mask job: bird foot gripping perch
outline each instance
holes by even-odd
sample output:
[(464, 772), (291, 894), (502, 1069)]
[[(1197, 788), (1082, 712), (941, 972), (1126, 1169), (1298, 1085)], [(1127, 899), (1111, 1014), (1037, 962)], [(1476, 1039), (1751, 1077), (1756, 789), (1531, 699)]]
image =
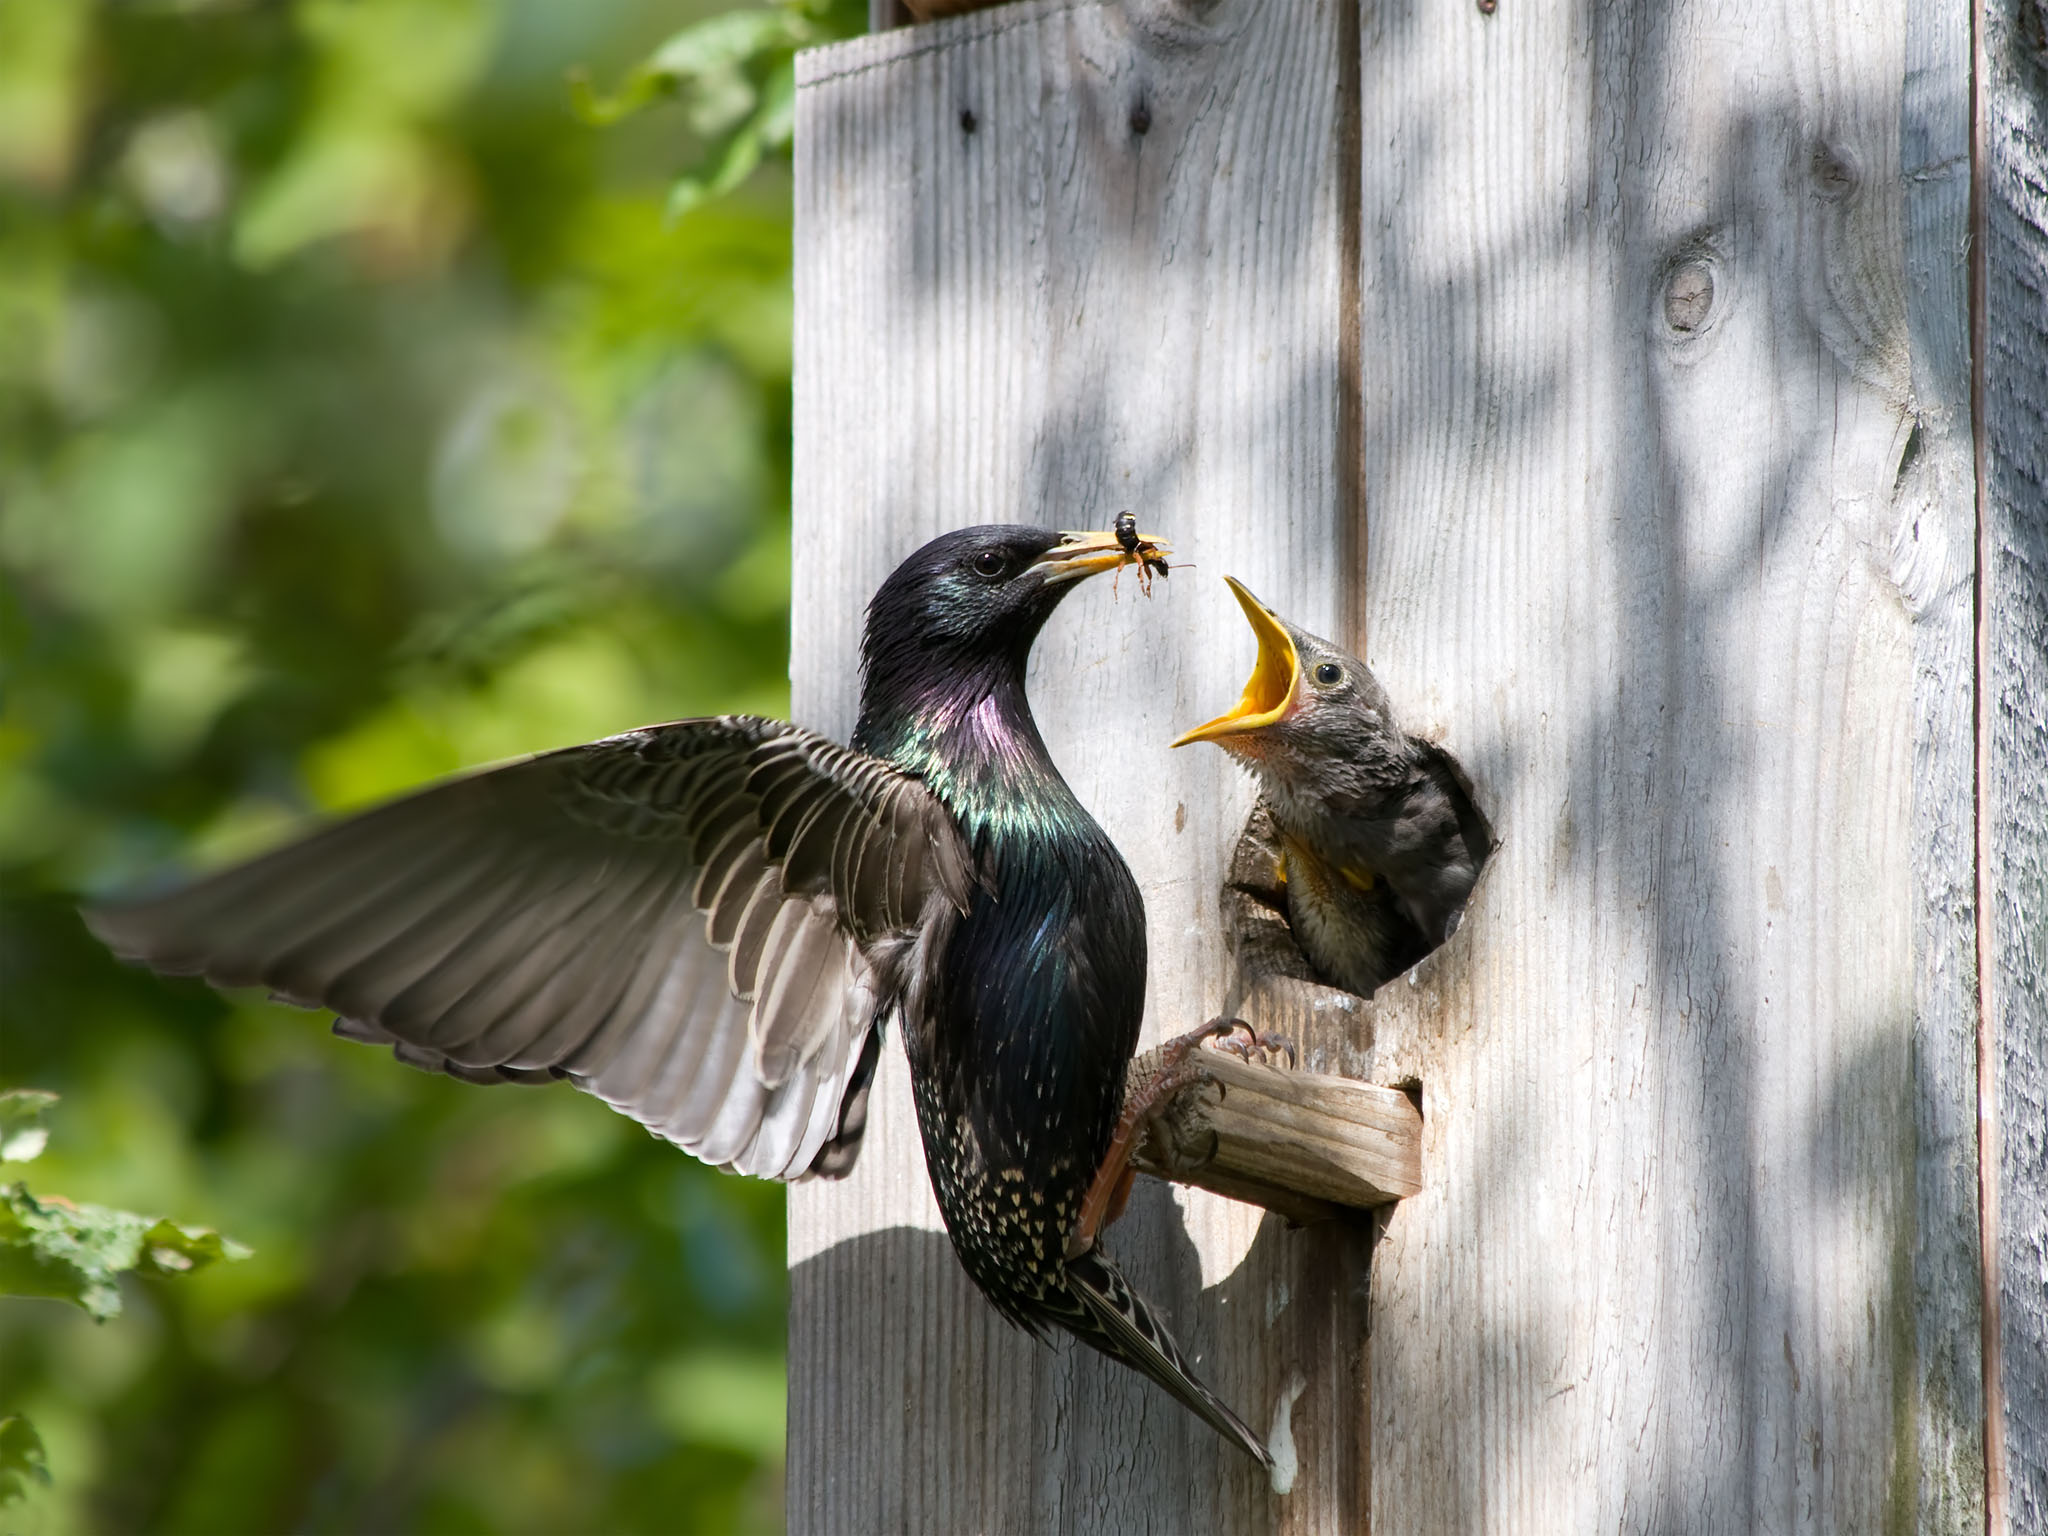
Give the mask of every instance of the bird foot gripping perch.
[(1200, 1038), (1214, 1038), (1213, 1050), (1229, 1053), (1248, 1063), (1277, 1066), (1277, 1058), (1284, 1057), (1288, 1070), (1298, 1067), (1299, 1053), (1293, 1041), (1285, 1036), (1256, 1029), (1240, 1018), (1213, 1021), (1195, 1034)]
[(1297, 1058), (1294, 1045), (1285, 1038), (1264, 1033), (1237, 1018), (1219, 1018), (1165, 1042), (1150, 1059), (1157, 1063), (1141, 1082), (1134, 1071), (1127, 1079), (1126, 1100), (1108, 1152), (1085, 1198), (1065, 1251), (1070, 1260), (1092, 1250), (1101, 1228), (1115, 1222), (1126, 1204), (1134, 1177), (1131, 1159), (1141, 1142), (1158, 1132), (1160, 1122), (1186, 1090), (1210, 1083), (1227, 1092), (1215, 1075), (1200, 1059), (1203, 1042), (1215, 1040), (1214, 1050), (1227, 1051), (1249, 1063), (1255, 1059), (1265, 1062), (1284, 1054), (1291, 1067)]

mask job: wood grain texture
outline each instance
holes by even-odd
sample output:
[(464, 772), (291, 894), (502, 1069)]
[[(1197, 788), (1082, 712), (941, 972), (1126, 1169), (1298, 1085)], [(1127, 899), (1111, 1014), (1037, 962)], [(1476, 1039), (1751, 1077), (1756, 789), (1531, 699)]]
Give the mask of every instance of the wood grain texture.
[[(1096, 580), (1068, 600), (1037, 646), (1030, 690), (1054, 758), (1130, 860), (1148, 902), (1148, 1043), (1219, 1013), (1232, 980), (1218, 894), (1250, 790), (1218, 751), (1168, 752), (1165, 742), (1236, 697), (1254, 649), (1218, 577), (1236, 573), (1313, 629), (1333, 632), (1344, 575), (1332, 558), (1344, 494), (1337, 363), (1344, 322), (1337, 93), (1343, 17), (1334, 1), (1067, 4), (1037, 0), (823, 49), (800, 60), (797, 161), (796, 574), (793, 673), (798, 719), (838, 734), (853, 724), (855, 647), (864, 600), (899, 558), (937, 531), (987, 519), (1101, 528), (1127, 506), (1193, 563), (1142, 599), (1133, 581)], [(1252, 1208), (1146, 1179), (1106, 1243), (1222, 1395), (1262, 1429), (1285, 1397), (1303, 1470), (1285, 1501), (1202, 1425), (1133, 1374), (1070, 1344), (1045, 1349), (1000, 1323), (959, 1272), (932, 1205), (898, 1049), (889, 1047), (862, 1163), (848, 1183), (793, 1191), (789, 1521), (793, 1531), (1329, 1531), (1354, 1529), (1363, 1498), (1359, 1393), (1365, 1234), (1297, 1231)], [(1325, 1010), (1298, 1031), (1305, 1069), (1360, 1073), (1366, 1040), (1358, 1013)]]
[(1371, 1507), (1375, 1532), (1981, 1530), (1982, 1462), (1972, 1463), (1974, 1146), (1964, 1098), (1972, 966), (1968, 864), (1969, 504), (1960, 368), (1962, 203), (1954, 194), (1958, 62), (1949, 21), (1895, 4), (1431, 7), (1377, 0), (1364, 8), (1362, 248), (1369, 662), (1420, 724), (1445, 729), (1503, 840), (1451, 943), (1374, 1001), (1379, 1078), (1413, 1072), (1424, 1083), (1424, 1190), (1393, 1209), (1373, 1264)]
[(1979, 173), (1983, 204), (1985, 349), (1981, 406), (1985, 444), (1981, 597), (1985, 630), (1981, 684), (1988, 728), (1984, 808), (1990, 884), (1992, 1026), (1987, 1032), (1996, 1071), (1998, 1310), (2008, 1529), (2015, 1534), (2048, 1531), (2048, 690), (2048, 323), (2048, 26), (2035, 0), (1992, 0), (1982, 47), (1984, 135)]
[(1968, 319), (1968, 265), (1970, 25), (1963, 8), (1937, 0), (1907, 0), (1900, 130), (1903, 229), (1914, 426), (1896, 486), (1892, 573), (1911, 614), (1914, 654), (1912, 839), (1915, 863), (1913, 1063), (1917, 1160), (1913, 1214), (1918, 1506), (1915, 1527), (1923, 1531), (1980, 1530), (1985, 1516), (1977, 1101), (1974, 685), (1975, 531)]

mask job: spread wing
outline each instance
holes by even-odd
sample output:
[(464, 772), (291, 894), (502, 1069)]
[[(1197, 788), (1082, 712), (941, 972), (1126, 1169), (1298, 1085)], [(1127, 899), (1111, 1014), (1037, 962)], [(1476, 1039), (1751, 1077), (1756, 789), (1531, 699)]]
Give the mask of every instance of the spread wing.
[(286, 1002), (335, 1010), (344, 1037), (392, 1046), (400, 1060), (477, 1082), (567, 1079), (711, 1164), (775, 1179), (847, 1171), (857, 1150), (877, 1048), (879, 979), (870, 958), (918, 926), (934, 902), (966, 908), (975, 874), (954, 820), (920, 782), (876, 759), (785, 723), (738, 715), (659, 725), (445, 782), (159, 898), (88, 910), (88, 924), (121, 957), (223, 986), (265, 985)]

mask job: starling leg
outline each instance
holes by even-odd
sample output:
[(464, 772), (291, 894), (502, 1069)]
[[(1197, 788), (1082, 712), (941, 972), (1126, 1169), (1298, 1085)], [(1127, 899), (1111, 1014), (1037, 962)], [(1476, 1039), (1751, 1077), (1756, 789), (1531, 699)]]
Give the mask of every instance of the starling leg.
[(1220, 1037), (1222, 1047), (1250, 1059), (1253, 1048), (1269, 1054), (1283, 1050), (1292, 1061), (1293, 1046), (1279, 1037), (1267, 1035), (1234, 1018), (1214, 1020), (1164, 1043), (1159, 1070), (1127, 1099), (1102, 1164), (1083, 1201), (1075, 1227), (1066, 1244), (1067, 1257), (1072, 1259), (1092, 1249), (1100, 1231), (1121, 1215), (1136, 1175), (1129, 1162), (1141, 1143), (1140, 1130), (1149, 1126), (1185, 1088), (1215, 1079), (1197, 1059), (1202, 1041)]

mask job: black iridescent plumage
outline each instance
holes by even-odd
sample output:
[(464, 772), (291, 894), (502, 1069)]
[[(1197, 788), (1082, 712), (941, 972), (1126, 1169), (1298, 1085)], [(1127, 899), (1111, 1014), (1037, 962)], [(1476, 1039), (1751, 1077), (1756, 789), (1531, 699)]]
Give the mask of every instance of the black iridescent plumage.
[[(897, 569), (872, 603), (864, 650), (864, 705), (853, 743), (919, 777), (955, 816), (982, 879), (965, 913), (938, 912), (903, 988), (902, 1021), (928, 1166), (955, 1250), (975, 1283), (1006, 1318), (1038, 1335), (1055, 1325), (1152, 1377), (1249, 1454), (1267, 1460), (1261, 1440), (1192, 1376), (1171, 1339), (1099, 1246), (1069, 1259), (1066, 1244), (1115, 1131), (1143, 1011), (1147, 948), (1142, 898), (1124, 860), (1051, 763), (1024, 694), (1030, 644), (1063, 592), (1022, 587), (998, 602), (964, 584), (955, 547), (942, 539)], [(1050, 534), (1002, 529), (1024, 555)]]
[(773, 1178), (844, 1174), (857, 1156), (882, 1027), (901, 1020), (933, 1184), (962, 1264), (1004, 1316), (1038, 1334), (1055, 1325), (1152, 1377), (1253, 1457), (1267, 1459), (1258, 1438), (1190, 1374), (1172, 1342), (1098, 1246), (1067, 1258), (1076, 1215), (1114, 1134), (1144, 1002), (1143, 905), (1127, 866), (1051, 765), (1024, 696), (1024, 666), (1038, 630), (1074, 581), (1126, 559), (1116, 537), (985, 526), (940, 537), (910, 557), (875, 595), (863, 645), (863, 710), (851, 750), (785, 723), (746, 716), (674, 722), (434, 786), (163, 898), (94, 910), (92, 926), (122, 956), (226, 985), (265, 984), (289, 1001), (339, 1011), (338, 1034), (391, 1047), (402, 1060), (482, 1083), (566, 1078), (712, 1163)]

